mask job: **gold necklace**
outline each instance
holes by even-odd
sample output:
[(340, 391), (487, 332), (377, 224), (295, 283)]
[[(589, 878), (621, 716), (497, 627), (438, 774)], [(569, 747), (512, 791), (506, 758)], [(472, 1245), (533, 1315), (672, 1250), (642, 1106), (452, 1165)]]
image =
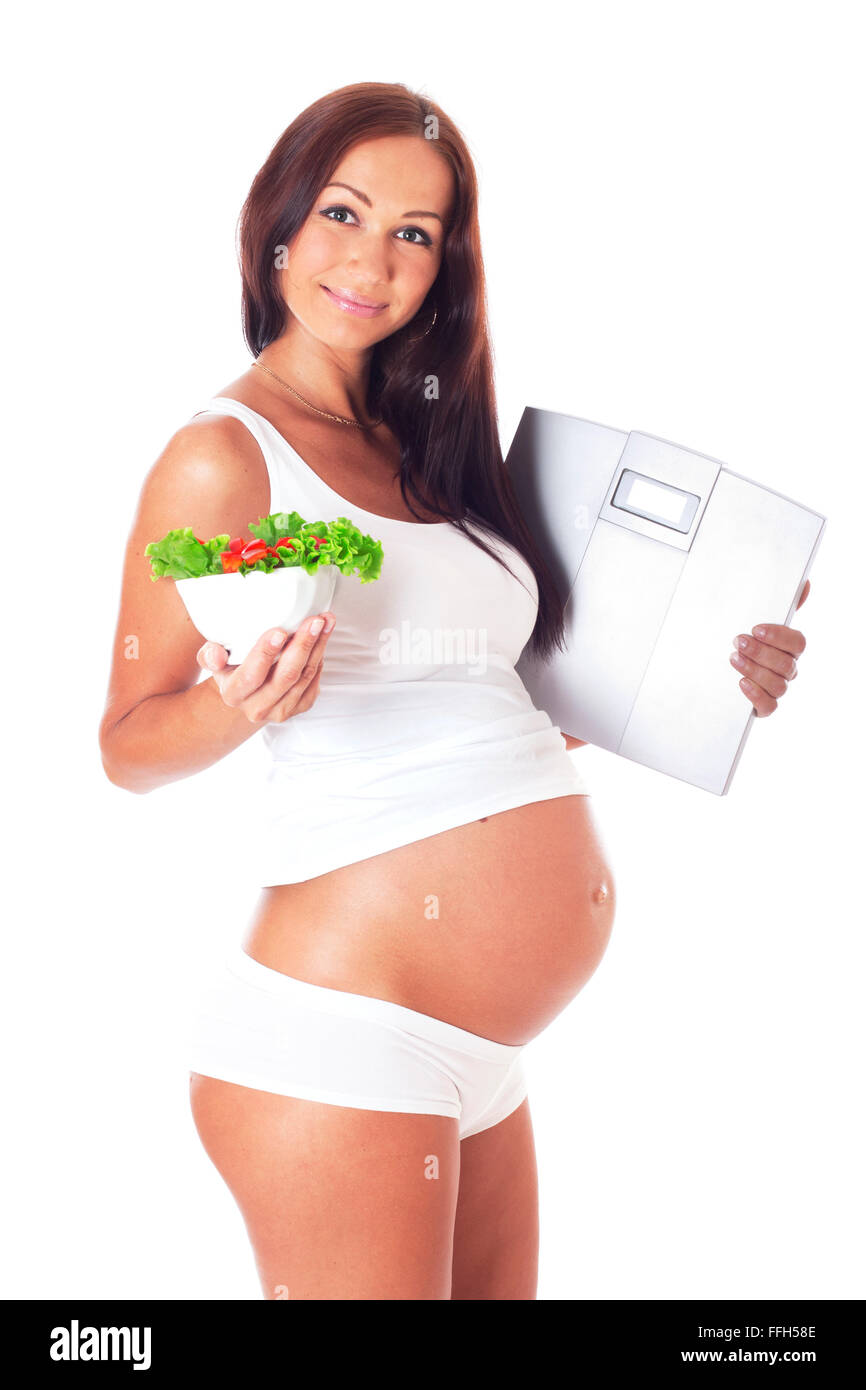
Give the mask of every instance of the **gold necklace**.
[(269, 374), (281, 385), (287, 389), (312, 410), (329, 419), (361, 429), (373, 429), (382, 423), (382, 418), (366, 424), (359, 421), (324, 411), (315, 406), (305, 398), (287, 382), (283, 380), (266, 365), (256, 358), (251, 365), (260, 368)]

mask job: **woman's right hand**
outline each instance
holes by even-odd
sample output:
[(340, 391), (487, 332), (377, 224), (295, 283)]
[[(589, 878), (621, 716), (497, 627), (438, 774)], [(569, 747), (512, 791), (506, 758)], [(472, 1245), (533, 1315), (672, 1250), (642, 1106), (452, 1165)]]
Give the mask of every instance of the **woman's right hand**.
[[(196, 654), (197, 663), (211, 675), (226, 706), (241, 710), (252, 724), (279, 723), (310, 708), (318, 696), (325, 645), (335, 623), (334, 615), (327, 611), (304, 622), (291, 637), (282, 629), (268, 629), (240, 665), (228, 665), (226, 648), (213, 642), (206, 642)], [(318, 621), (324, 624), (320, 632), (311, 630)], [(278, 634), (280, 639), (275, 646), (270, 639)]]

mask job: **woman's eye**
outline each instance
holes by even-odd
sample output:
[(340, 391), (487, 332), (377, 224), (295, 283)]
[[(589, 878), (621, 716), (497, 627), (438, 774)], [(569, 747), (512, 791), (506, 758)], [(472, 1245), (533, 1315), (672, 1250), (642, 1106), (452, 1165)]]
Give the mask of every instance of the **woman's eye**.
[(410, 232), (417, 233), (423, 240), (420, 242), (415, 242), (411, 244), (420, 244), (428, 246), (432, 246), (432, 242), (426, 232), (419, 228), (415, 227), (410, 227), (403, 230)]
[(329, 218), (329, 220), (338, 220), (329, 216), (332, 213), (345, 213), (351, 216), (353, 215), (350, 209), (349, 209), (344, 205), (337, 205), (332, 207), (322, 210), (322, 215)]

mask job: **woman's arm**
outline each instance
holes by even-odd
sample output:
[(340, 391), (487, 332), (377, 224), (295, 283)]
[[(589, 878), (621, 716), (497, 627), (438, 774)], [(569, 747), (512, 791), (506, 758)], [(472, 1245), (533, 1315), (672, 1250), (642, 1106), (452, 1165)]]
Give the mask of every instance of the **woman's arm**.
[[(213, 678), (199, 681), (202, 669), (195, 657), (205, 640), (193, 625), (172, 579), (151, 580), (151, 564), (144, 554), (147, 543), (178, 527), (191, 526), (195, 534), (207, 538), (217, 534), (246, 535), (249, 522), (269, 513), (270, 488), (266, 465), (256, 442), (241, 422), (231, 417), (201, 416), (175, 433), (145, 479), (126, 549), (109, 687), (98, 737), (103, 766), (110, 782), (139, 794), (205, 769), (235, 749), (260, 728), (241, 709), (227, 707)], [(280, 655), (278, 651), (263, 658), (272, 661)]]

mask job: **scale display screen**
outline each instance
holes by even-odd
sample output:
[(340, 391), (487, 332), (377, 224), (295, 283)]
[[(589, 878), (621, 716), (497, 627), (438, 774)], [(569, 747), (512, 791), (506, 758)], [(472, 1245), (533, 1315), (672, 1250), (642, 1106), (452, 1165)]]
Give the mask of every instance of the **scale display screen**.
[(624, 468), (611, 505), (684, 533), (688, 532), (700, 502), (698, 496)]

